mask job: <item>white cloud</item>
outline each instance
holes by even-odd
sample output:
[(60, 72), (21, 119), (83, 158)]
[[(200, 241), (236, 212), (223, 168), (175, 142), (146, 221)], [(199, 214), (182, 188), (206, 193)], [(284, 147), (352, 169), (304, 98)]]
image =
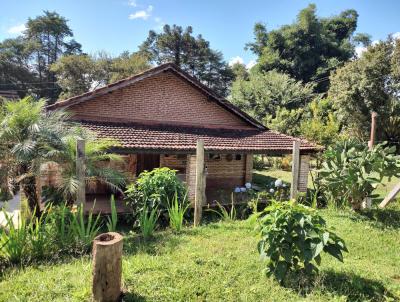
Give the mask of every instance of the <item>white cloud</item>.
[(400, 32), (396, 32), (392, 34), (392, 37), (395, 39), (400, 39)]
[(256, 60), (251, 60), (246, 64), (246, 68), (249, 69), (253, 68), (252, 67), (256, 65)]
[(137, 7), (137, 3), (136, 0), (129, 0), (128, 3), (128, 5), (133, 7)]
[(147, 20), (151, 15), (152, 10), (153, 12), (153, 6), (151, 5), (149, 5), (146, 10), (141, 10), (136, 12), (129, 15), (129, 19), (133, 20), (136, 19), (140, 19)]
[(356, 46), (355, 49), (356, 55), (359, 59), (361, 57), (362, 53), (366, 51), (367, 49), (367, 47), (361, 46)]
[(228, 61), (229, 66), (233, 66), (233, 65), (238, 63), (241, 64), (245, 65), (246, 69), (251, 69), (255, 64), (256, 66), (256, 60), (253, 59), (251, 60), (246, 64), (243, 59), (242, 57), (238, 56), (234, 57), (233, 57)]
[(163, 22), (163, 20), (159, 17), (155, 17), (154, 20), (156, 24), (157, 25), (153, 28), (158, 31), (163, 29), (163, 28), (165, 24), (165, 22)]
[(233, 66), (233, 65), (238, 63), (240, 64), (244, 64), (244, 62), (243, 58), (239, 57), (241, 56), (235, 56), (237, 57), (232, 57), (229, 61), (229, 66)]
[(25, 24), (21, 24), (19, 25), (13, 26), (9, 28), (8, 28), (7, 32), (10, 34), (21, 34), (24, 30), (25, 32), (26, 28)]

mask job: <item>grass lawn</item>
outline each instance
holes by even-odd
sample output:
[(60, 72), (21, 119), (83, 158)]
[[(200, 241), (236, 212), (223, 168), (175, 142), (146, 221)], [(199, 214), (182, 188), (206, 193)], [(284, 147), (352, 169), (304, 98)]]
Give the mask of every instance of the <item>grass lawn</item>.
[[(246, 221), (211, 223), (195, 229), (187, 228), (180, 234), (176, 235), (168, 231), (159, 232), (151, 242), (142, 242), (138, 236), (128, 235), (124, 243), (123, 280), (126, 293), (124, 301), (317, 301), (400, 301), (400, 254), (399, 250), (400, 238), (400, 209), (393, 205), (384, 212), (390, 216), (384, 223), (370, 220), (366, 217), (346, 212), (338, 212), (330, 210), (321, 210), (323, 215), (331, 226), (335, 226), (337, 233), (344, 238), (350, 251), (343, 264), (327, 256), (323, 257), (320, 277), (306, 295), (300, 294), (299, 289), (282, 287), (262, 273), (263, 265), (256, 250), (257, 239), (253, 232), (253, 227)], [(61, 263), (46, 264), (21, 268), (8, 269), (0, 278), (0, 301), (83, 301), (90, 300), (91, 262), (89, 255), (78, 259), (64, 259)]]
[[(281, 287), (275, 280), (266, 277), (263, 273), (264, 264), (259, 258), (256, 247), (258, 239), (248, 221), (209, 223), (195, 229), (189, 227), (184, 229), (181, 234), (175, 234), (168, 230), (158, 232), (153, 240), (144, 242), (140, 236), (129, 234), (125, 235), (123, 266), (124, 301), (400, 301), (400, 204), (394, 201), (386, 210), (369, 210), (362, 215), (343, 210), (323, 209), (321, 213), (327, 221), (346, 242), (350, 252), (344, 256), (345, 262), (341, 263), (328, 256), (323, 257), (320, 275), (309, 288), (305, 289)], [(0, 301), (89, 301), (91, 294), (91, 256), (84, 256), (80, 258), (65, 258), (57, 262), (34, 265), (24, 268), (14, 268), (8, 269), (0, 275)], [(290, 172), (280, 171), (256, 171), (255, 182), (262, 183), (280, 178), (290, 183)], [(377, 190), (382, 197), (399, 180), (393, 180)]]

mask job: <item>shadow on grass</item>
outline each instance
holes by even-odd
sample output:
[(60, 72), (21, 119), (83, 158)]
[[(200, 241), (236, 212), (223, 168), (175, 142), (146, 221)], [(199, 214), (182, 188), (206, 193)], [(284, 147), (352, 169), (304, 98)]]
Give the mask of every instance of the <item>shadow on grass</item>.
[(383, 228), (389, 228), (400, 229), (400, 209), (370, 209), (361, 211), (356, 215), (363, 220), (367, 220), (373, 222), (374, 227)]
[(264, 187), (271, 184), (272, 183), (276, 183), (274, 182), (278, 179), (277, 178), (266, 175), (260, 173), (254, 172), (253, 175), (253, 183), (261, 187)]
[(291, 289), (300, 295), (304, 297), (314, 293), (329, 294), (335, 296), (346, 297), (348, 301), (387, 301), (388, 297), (394, 300), (398, 298), (388, 291), (380, 281), (369, 279), (362, 277), (353, 273), (345, 273), (329, 270), (327, 271), (323, 271), (319, 274), (311, 277), (295, 275), (285, 281), (285, 287)]
[(139, 235), (130, 236), (125, 238), (124, 243), (124, 253), (128, 255), (136, 254), (140, 252), (145, 253), (152, 255), (157, 255), (165, 253), (169, 251), (173, 251), (177, 246), (186, 241), (181, 235), (187, 232), (181, 232), (180, 234), (176, 235), (170, 232), (161, 232), (155, 234), (154, 237), (146, 239)]
[(384, 285), (380, 281), (364, 278), (352, 273), (342, 273), (331, 271), (324, 271), (322, 274), (322, 279), (320, 285), (322, 292), (326, 291), (333, 294), (348, 297), (348, 301), (387, 301), (387, 298), (397, 299), (394, 295), (386, 289)]

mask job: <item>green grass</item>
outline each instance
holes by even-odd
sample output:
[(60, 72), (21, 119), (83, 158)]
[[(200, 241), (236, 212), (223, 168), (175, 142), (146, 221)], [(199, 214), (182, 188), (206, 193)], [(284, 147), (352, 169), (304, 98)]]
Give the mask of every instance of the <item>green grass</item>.
[[(244, 221), (213, 223), (197, 228), (184, 228), (179, 235), (167, 230), (156, 234), (152, 241), (144, 241), (136, 235), (129, 235), (124, 241), (123, 282), (126, 293), (124, 301), (369, 301), (393, 301), (400, 300), (400, 254), (399, 250), (400, 236), (400, 209), (393, 206), (383, 212), (389, 215), (372, 215), (373, 219), (345, 211), (321, 210), (322, 214), (331, 226), (335, 226), (337, 234), (344, 238), (351, 253), (345, 255), (345, 260), (343, 264), (327, 256), (323, 257), (320, 276), (313, 286), (303, 295), (297, 288), (283, 288), (274, 280), (266, 277), (262, 272), (264, 266), (256, 250), (257, 238), (253, 232), (253, 227)], [(89, 255), (78, 259), (65, 259), (58, 263), (9, 269), (0, 277), (0, 301), (85, 301), (90, 299), (91, 261)]]

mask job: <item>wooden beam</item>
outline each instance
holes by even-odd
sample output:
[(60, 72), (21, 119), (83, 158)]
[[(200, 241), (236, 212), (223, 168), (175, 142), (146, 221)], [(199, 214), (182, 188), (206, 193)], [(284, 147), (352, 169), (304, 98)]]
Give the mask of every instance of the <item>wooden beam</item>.
[(397, 194), (400, 193), (400, 183), (398, 183), (392, 190), (379, 205), (379, 208), (383, 208), (386, 207), (387, 204), (396, 197)]
[(300, 141), (296, 139), (293, 143), (292, 160), (292, 180), (290, 196), (291, 199), (295, 199), (297, 195), (298, 191), (298, 181), (299, 177), (300, 153)]
[(79, 182), (79, 184), (77, 192), (76, 204), (80, 205), (84, 205), (86, 201), (85, 182), (85, 173), (86, 169), (85, 162), (85, 142), (82, 138), (77, 140), (76, 151), (76, 170), (77, 178)]
[(195, 194), (195, 198), (194, 221), (194, 225), (195, 227), (199, 225), (201, 220), (202, 214), (202, 207), (205, 202), (204, 198), (205, 196), (205, 189), (204, 166), (204, 140), (197, 140), (196, 157), (196, 171)]

